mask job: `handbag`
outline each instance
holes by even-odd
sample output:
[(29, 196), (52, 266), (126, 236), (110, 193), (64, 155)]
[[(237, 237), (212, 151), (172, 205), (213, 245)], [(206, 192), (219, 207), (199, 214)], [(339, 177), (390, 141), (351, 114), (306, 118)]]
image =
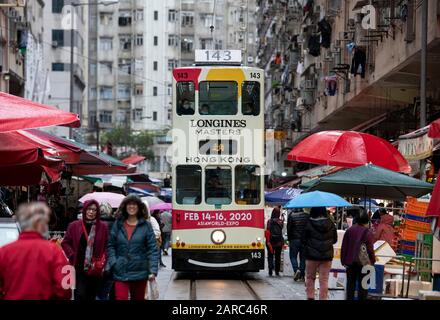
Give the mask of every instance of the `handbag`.
[(149, 282), (149, 287), (148, 296), (148, 300), (158, 300), (159, 298), (159, 294), (158, 285), (156, 281), (157, 280), (152, 280), (150, 281)]
[(87, 275), (89, 276), (96, 277), (103, 277), (104, 273), (104, 269), (106, 265), (107, 259), (105, 252), (100, 258), (92, 258), (92, 261), (90, 269), (87, 271)]
[(368, 229), (367, 228), (364, 232), (359, 249), (359, 250), (357, 258), (357, 263), (362, 266), (371, 265), (371, 263), (367, 248), (367, 246), (364, 239), (367, 233), (368, 233)]

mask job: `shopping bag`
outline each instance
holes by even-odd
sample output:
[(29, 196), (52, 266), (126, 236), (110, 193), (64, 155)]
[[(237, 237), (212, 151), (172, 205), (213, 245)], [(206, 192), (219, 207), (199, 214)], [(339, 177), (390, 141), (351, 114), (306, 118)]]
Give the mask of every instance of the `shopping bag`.
[(159, 292), (158, 285), (156, 281), (157, 280), (151, 280), (153, 281), (149, 281), (149, 285), (148, 300), (158, 300), (159, 296)]

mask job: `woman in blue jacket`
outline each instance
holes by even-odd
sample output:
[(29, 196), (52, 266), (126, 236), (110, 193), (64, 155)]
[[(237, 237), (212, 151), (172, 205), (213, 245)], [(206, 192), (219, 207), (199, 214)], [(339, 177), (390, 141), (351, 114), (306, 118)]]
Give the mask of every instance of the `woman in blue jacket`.
[(112, 273), (115, 281), (115, 300), (143, 300), (145, 296), (147, 284), (147, 280), (152, 281), (155, 279), (158, 269), (158, 254), (155, 237), (151, 224), (145, 219), (148, 214), (146, 206), (138, 197), (130, 195), (125, 198), (121, 204), (119, 210), (120, 217), (114, 224), (112, 228), (108, 245), (108, 261), (106, 269)]

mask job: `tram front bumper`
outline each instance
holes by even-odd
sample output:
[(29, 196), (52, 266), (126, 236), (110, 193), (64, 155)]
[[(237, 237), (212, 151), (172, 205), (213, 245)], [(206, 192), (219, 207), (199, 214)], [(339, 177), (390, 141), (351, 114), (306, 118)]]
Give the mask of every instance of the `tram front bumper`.
[(257, 272), (264, 269), (264, 249), (246, 250), (208, 250), (186, 249), (172, 249), (172, 268), (177, 271), (234, 271)]

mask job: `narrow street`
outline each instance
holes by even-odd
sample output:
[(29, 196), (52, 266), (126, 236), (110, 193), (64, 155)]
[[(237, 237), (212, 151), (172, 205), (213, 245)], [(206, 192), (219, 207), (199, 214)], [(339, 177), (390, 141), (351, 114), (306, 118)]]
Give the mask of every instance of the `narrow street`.
[[(284, 271), (280, 277), (269, 277), (266, 270), (259, 273), (233, 274), (214, 274), (186, 273), (176, 272), (171, 269), (171, 256), (163, 256), (163, 262), (168, 267), (159, 269), (158, 280), (160, 296), (158, 300), (306, 300), (305, 287), (304, 282), (297, 282), (293, 281), (293, 272), (288, 257), (288, 250), (284, 250)], [(329, 290), (329, 300), (344, 300), (344, 291), (338, 290)]]

